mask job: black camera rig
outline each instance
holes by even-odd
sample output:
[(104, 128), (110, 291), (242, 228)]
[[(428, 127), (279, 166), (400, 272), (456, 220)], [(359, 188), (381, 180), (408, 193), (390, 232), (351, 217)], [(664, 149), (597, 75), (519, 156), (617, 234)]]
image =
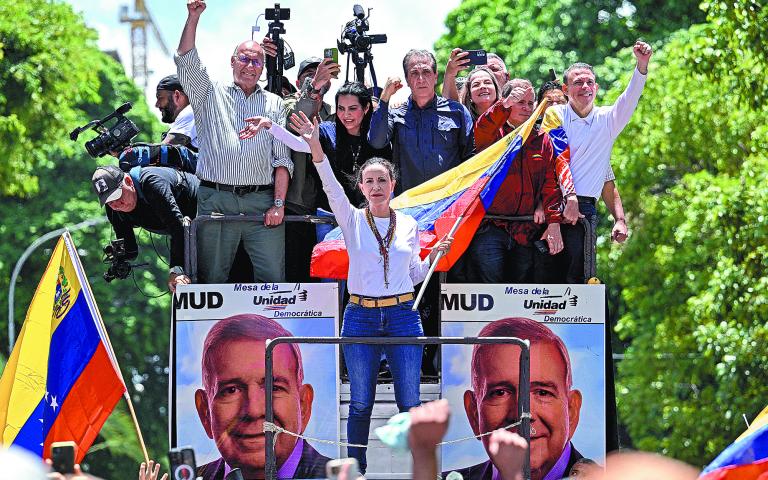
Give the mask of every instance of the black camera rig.
[(132, 264), (127, 260), (128, 254), (125, 247), (124, 239), (111, 240), (103, 249), (104, 254), (103, 263), (110, 265), (107, 270), (102, 276), (108, 283), (115, 279), (125, 279), (130, 275), (132, 268), (148, 266), (148, 263), (138, 264)]
[(285, 55), (285, 42), (279, 35), (287, 33), (282, 20), (290, 20), (290, 8), (281, 8), (279, 3), (275, 3), (274, 8), (267, 8), (265, 11), (265, 19), (271, 22), (268, 25), (269, 32), (268, 36), (277, 47), (277, 53), (276, 57), (266, 55), (267, 83), (266, 90), (282, 97), (282, 79), (283, 71), (292, 68), (295, 63), (293, 52)]
[[(123, 115), (132, 108), (131, 102), (127, 102), (105, 117), (99, 120), (92, 120), (85, 125), (74, 129), (70, 134), (70, 140), (76, 141), (80, 133), (91, 128), (100, 135), (84, 143), (88, 153), (94, 158), (101, 157), (111, 152), (120, 151), (129, 146), (131, 141), (140, 131), (136, 125), (129, 119)], [(105, 123), (113, 119), (117, 120), (111, 127), (107, 127)]]
[(355, 80), (364, 84), (365, 68), (369, 66), (375, 95), (379, 95), (376, 76), (373, 64), (373, 56), (371, 52), (371, 45), (387, 43), (387, 34), (367, 34), (370, 28), (369, 21), (371, 8), (368, 9), (368, 16), (361, 5), (355, 4), (353, 8), (354, 19), (348, 22), (343, 26), (341, 34), (337, 44), (340, 53), (348, 54), (346, 80), (349, 81), (350, 58), (355, 66)]

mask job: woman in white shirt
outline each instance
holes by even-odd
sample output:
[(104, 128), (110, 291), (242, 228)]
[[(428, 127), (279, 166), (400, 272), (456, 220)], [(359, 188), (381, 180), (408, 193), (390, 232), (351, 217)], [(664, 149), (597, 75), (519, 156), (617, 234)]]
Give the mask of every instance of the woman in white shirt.
[[(345, 309), (341, 336), (351, 337), (370, 336), (423, 336), (423, 331), (418, 311), (413, 311), (414, 286), (424, 280), (430, 265), (440, 251), (447, 252), (453, 240), (447, 236), (435, 246), (427, 259), (421, 260), (418, 225), (415, 219), (390, 208), (390, 199), (396, 183), (394, 166), (388, 161), (380, 158), (372, 158), (366, 161), (357, 172), (357, 183), (367, 202), (365, 208), (355, 208), (348, 199), (342, 186), (336, 178), (320, 144), (318, 127), (316, 122), (310, 135), (305, 135), (331, 208), (342, 231), (349, 257), (348, 286), (351, 298)], [(342, 346), (350, 380), (351, 397), (347, 433), (349, 442), (355, 444), (367, 444), (380, 360), (382, 352), (386, 355), (392, 373), (398, 409), (403, 412), (420, 404), (419, 389), (422, 345), (373, 345), (351, 344)], [(349, 447), (348, 454), (358, 460), (361, 473), (365, 472), (367, 466), (365, 448)]]

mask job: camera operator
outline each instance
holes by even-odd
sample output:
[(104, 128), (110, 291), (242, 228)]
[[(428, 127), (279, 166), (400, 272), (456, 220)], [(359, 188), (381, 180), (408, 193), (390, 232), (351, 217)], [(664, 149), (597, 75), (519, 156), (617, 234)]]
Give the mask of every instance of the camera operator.
[(170, 124), (170, 128), (164, 135), (162, 143), (176, 145), (180, 145), (190, 148), (197, 152), (199, 147), (193, 111), (188, 97), (184, 92), (181, 84), (176, 73), (162, 78), (157, 86), (155, 107), (159, 109), (162, 115), (162, 122)]
[(184, 254), (184, 230), (182, 221), (185, 216), (192, 218), (196, 217), (197, 195), (199, 180), (194, 175), (171, 168), (163, 167), (137, 167), (128, 175), (115, 166), (97, 167), (92, 177), (93, 187), (99, 198), (100, 204), (106, 208), (106, 213), (118, 239), (125, 239), (126, 260), (136, 258), (139, 248), (132, 228), (141, 227), (151, 232), (171, 235), (168, 286), (173, 293), (177, 284), (189, 284), (191, 279), (183, 272)]

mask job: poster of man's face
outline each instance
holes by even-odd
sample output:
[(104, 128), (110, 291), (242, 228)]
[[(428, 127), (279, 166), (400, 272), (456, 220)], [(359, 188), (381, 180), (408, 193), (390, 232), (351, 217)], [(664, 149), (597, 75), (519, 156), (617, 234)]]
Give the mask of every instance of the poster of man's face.
[[(310, 286), (313, 291), (297, 294), (296, 298), (308, 297), (306, 302), (292, 303), (293, 293), (281, 290), (266, 297), (276, 298), (278, 303), (266, 302), (267, 306), (278, 308), (254, 313), (254, 304), (264, 300), (236, 292), (224, 292), (222, 303), (227, 305), (219, 318), (193, 320), (189, 318), (211, 316), (213, 312), (200, 313), (181, 312), (177, 307), (175, 381), (176, 432), (177, 445), (190, 445), (194, 448), (198, 467), (205, 464), (206, 474), (216, 470), (223, 475), (233, 468), (240, 468), (247, 478), (263, 478), (265, 462), (265, 359), (266, 339), (295, 336), (334, 336), (336, 331), (336, 309), (326, 299), (336, 297), (335, 285), (327, 285), (334, 291), (322, 292)], [(338, 373), (336, 367), (337, 348), (333, 345), (280, 344), (273, 351), (273, 402), (274, 424), (280, 428), (314, 438), (338, 440)], [(277, 434), (275, 446), (278, 474), (290, 470), (285, 478), (320, 478), (318, 466), (339, 455), (338, 449), (331, 445), (299, 439), (287, 434)], [(315, 296), (320, 304), (309, 304)], [(234, 310), (249, 312), (229, 315)], [(210, 290), (215, 286), (199, 286)]]
[[(566, 477), (573, 464), (583, 457), (599, 461), (605, 457), (605, 410), (603, 301), (598, 291), (573, 288), (566, 295), (566, 286), (547, 285), (547, 294), (531, 291), (544, 291), (542, 286), (527, 286), (528, 294), (508, 294), (503, 287), (477, 285), (485, 300), (484, 309), (470, 310), (461, 308), (472, 304), (446, 301), (456, 294), (452, 286), (444, 286), (442, 334), (446, 336), (513, 337), (530, 340), (531, 473), (534, 480), (543, 479), (550, 471)], [(443, 346), (443, 394), (452, 405), (454, 414), (446, 440), (476, 436), (519, 422), (518, 410), (520, 347), (513, 345), (451, 346)], [(495, 459), (488, 447), (488, 436), (442, 447), (443, 471), (459, 470), (466, 478), (485, 478), (493, 473)], [(474, 290), (463, 285), (464, 295)], [(478, 307), (484, 303), (477, 297), (474, 305)], [(577, 297), (573, 306), (567, 296)], [(558, 298), (542, 301), (541, 296)]]

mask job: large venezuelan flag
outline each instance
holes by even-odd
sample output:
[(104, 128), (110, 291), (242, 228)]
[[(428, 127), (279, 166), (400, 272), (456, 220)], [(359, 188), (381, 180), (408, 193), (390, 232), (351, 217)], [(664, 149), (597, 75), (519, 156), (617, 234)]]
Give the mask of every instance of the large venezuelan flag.
[(5, 446), (18, 445), (42, 457), (50, 458), (51, 442), (72, 440), (77, 443), (76, 462), (80, 462), (118, 401), (126, 390), (86, 278), (70, 236), (66, 232), (59, 240), (30, 305), (25, 322), (0, 380), (0, 426), (2, 435), (0, 443)]
[[(403, 193), (391, 202), (391, 207), (417, 219), (420, 231), (421, 255), (424, 259), (429, 253), (428, 248), (450, 231), (460, 217), (461, 221), (454, 235), (454, 242), (449, 253), (442, 258), (436, 270), (445, 272), (458, 260), (468, 247), (474, 234), (505, 178), (510, 167), (532, 130), (536, 120), (546, 107), (547, 103), (542, 102), (529, 120), (499, 141), (458, 166)], [(340, 227), (328, 233), (323, 241), (316, 245), (312, 255), (310, 273), (312, 277), (343, 279), (347, 276), (349, 262)]]
[(768, 478), (768, 407), (766, 407), (739, 438), (727, 448), (710, 464), (703, 471), (698, 480), (756, 480), (760, 478)]

